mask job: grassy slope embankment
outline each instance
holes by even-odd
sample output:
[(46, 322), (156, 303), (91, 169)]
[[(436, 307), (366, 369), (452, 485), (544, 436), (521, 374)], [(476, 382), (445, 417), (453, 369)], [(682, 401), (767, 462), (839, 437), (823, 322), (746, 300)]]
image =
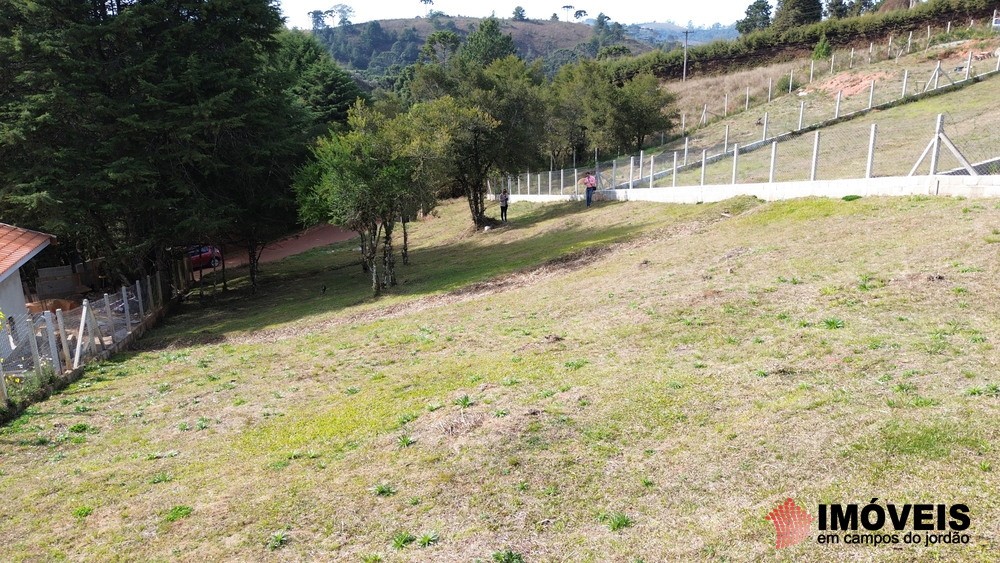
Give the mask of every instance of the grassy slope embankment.
[[(695, 207), (621, 202), (585, 211), (578, 205), (513, 205), (511, 228), (469, 234), (464, 203), (452, 202), (413, 229), (413, 265), (399, 268), (403, 284), (396, 295), (372, 302), (347, 244), (271, 265), (263, 296), (202, 307), (190, 304), (144, 340), (140, 350), (89, 371), (84, 379), (0, 431), (0, 535), (5, 559), (359, 560), (377, 552), (386, 561), (470, 561), (509, 547), (531, 561), (746, 559), (827, 560), (845, 558), (987, 560), (1000, 548), (1000, 483), (998, 362), (1000, 201), (902, 198), (761, 203), (745, 199)], [(972, 511), (973, 546), (899, 549), (805, 544), (776, 553), (766, 513), (788, 495), (814, 511), (818, 502), (968, 503)], [(393, 536), (435, 532), (440, 539), (428, 547), (392, 548)], [(613, 513), (625, 514), (632, 524), (614, 532), (608, 524)], [(271, 551), (265, 544), (284, 528), (287, 544)], [(541, 263), (570, 252), (575, 260)]]

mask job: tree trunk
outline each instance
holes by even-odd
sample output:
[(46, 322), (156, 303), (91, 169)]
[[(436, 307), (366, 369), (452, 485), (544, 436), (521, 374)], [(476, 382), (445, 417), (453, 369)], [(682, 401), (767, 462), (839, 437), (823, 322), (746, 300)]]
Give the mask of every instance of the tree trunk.
[(377, 251), (377, 245), (380, 233), (380, 226), (377, 224), (371, 224), (364, 234), (366, 238), (365, 242), (364, 261), (371, 275), (373, 295), (377, 297), (381, 294), (382, 285), (378, 274), (376, 261)]
[(408, 254), (408, 239), (407, 218), (404, 214), (401, 218), (403, 234), (403, 240), (402, 247), (401, 251), (402, 261), (404, 265), (409, 265)]
[(395, 262), (393, 248), (392, 238), (393, 224), (383, 224), (384, 231), (383, 250), (383, 282), (385, 287), (392, 287), (396, 285), (396, 279), (394, 269)]
[(362, 230), (359, 231), (360, 239), (361, 265), (363, 273), (367, 273), (370, 271), (368, 262), (367, 261), (367, 237), (366, 233)]

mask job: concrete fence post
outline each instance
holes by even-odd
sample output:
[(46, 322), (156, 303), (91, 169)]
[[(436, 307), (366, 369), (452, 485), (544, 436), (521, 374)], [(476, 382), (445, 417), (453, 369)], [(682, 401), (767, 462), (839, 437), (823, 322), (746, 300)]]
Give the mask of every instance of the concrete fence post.
[(928, 49), (930, 45), (931, 35), (931, 25), (927, 25), (927, 36), (925, 49)]
[(687, 131), (686, 130), (686, 113), (682, 113), (681, 116), (681, 130), (682, 134)]
[(946, 34), (950, 34), (951, 26), (951, 21), (947, 22), (946, 30)]
[(705, 182), (706, 169), (707, 161), (707, 149), (703, 149), (701, 164), (700, 185), (704, 186)]
[(734, 143), (733, 148), (733, 160), (732, 175), (732, 179), (731, 183), (735, 185), (737, 183), (738, 169), (738, 158), (739, 152), (738, 143)]
[(635, 156), (630, 156), (629, 170), (628, 189), (632, 189), (633, 185), (635, 166)]
[(28, 331), (26, 336), (29, 343), (34, 363), (34, 370), (39, 379), (42, 375), (41, 357), (35, 334), (36, 329), (34, 321), (30, 313), (25, 318)]
[(944, 115), (940, 113), (937, 117), (935, 132), (932, 149), (930, 168), (930, 175), (936, 175), (939, 162), (939, 158), (941, 137), (943, 133), (943, 121)]
[(872, 63), (873, 54), (874, 50), (874, 42), (870, 42), (870, 46), (868, 56), (868, 64)]
[(890, 34), (887, 46), (887, 57), (891, 57), (891, 52), (893, 44), (893, 36), (894, 35)]
[(875, 88), (876, 82), (877, 81), (873, 80), (871, 82), (868, 108), (870, 111), (873, 107)]
[(640, 153), (638, 165), (638, 173), (637, 178), (638, 176), (639, 183), (641, 183), (643, 177), (644, 161), (644, 151), (641, 150)]
[(820, 132), (818, 129), (815, 133), (813, 150), (811, 166), (810, 173), (810, 181), (815, 181), (817, 176), (818, 161), (819, 157), (820, 137)]
[(76, 348), (72, 365), (74, 370), (80, 366), (80, 362), (84, 337), (84, 333), (86, 326), (86, 321), (88, 317), (88, 312), (90, 307), (89, 300), (85, 299), (83, 300), (80, 322), (77, 334), (77, 341)]
[(996, 72), (1000, 72), (1000, 56), (997, 57), (997, 62), (995, 70)]
[(129, 302), (128, 297), (128, 289), (126, 286), (122, 286), (121, 292), (123, 300), (123, 304), (125, 317), (125, 324), (126, 332), (131, 332), (131, 311)]
[(770, 102), (772, 101), (772, 88), (773, 78), (769, 76), (768, 81), (768, 92), (767, 101)]
[(776, 160), (777, 156), (777, 149), (778, 145), (777, 141), (772, 141), (771, 150), (771, 154), (769, 172), (769, 183), (774, 183), (775, 181)]
[(804, 101), (800, 101), (800, 109), (797, 130), (801, 130), (803, 128), (804, 112), (804, 107), (805, 103)]
[(767, 140), (769, 114), (765, 111), (763, 122), (763, 129), (762, 140)]
[(877, 134), (877, 124), (873, 123), (871, 127), (867, 161), (865, 178), (869, 179), (873, 177), (873, 168)]
[(579, 186), (578, 169), (574, 168), (573, 172), (574, 186), (574, 195), (579, 195)]
[(855, 54), (855, 48), (853, 47), (852, 46), (850, 54), (849, 69), (853, 69), (853, 66)]
[(650, 156), (649, 178), (649, 182), (648, 187), (652, 188), (653, 187), (655, 171), (655, 154)]
[(831, 54), (831, 64), (830, 73), (834, 75), (835, 69), (835, 52)]
[(815, 60), (811, 60), (810, 62), (810, 66), (809, 83), (813, 82), (814, 71), (815, 65)]
[(842, 96), (842, 91), (838, 91), (837, 97), (836, 99), (835, 112), (834, 119), (838, 119), (840, 115), (841, 100)]
[(136, 280), (136, 284), (135, 287), (136, 291), (139, 310), (139, 323), (141, 324), (142, 320), (145, 316), (145, 310), (143, 298), (141, 288), (141, 284), (139, 280)]
[(688, 161), (689, 137), (685, 137), (684, 143), (683, 158), (683, 164), (685, 167), (688, 163)]
[(790, 72), (788, 93), (791, 94), (793, 89), (794, 79), (794, 69), (791, 69)]
[(726, 92), (724, 98), (724, 117), (728, 117), (728, 108), (729, 96), (728, 92)]
[(110, 327), (110, 336), (112, 346), (116, 341), (116, 330), (115, 326), (113, 313), (111, 308), (109, 295), (106, 292), (104, 295), (105, 313), (107, 316)]
[(750, 90), (749, 85), (746, 89), (746, 91), (745, 111), (749, 111), (750, 95)]
[(906, 97), (908, 80), (908, 70), (904, 70), (903, 84), (902, 88), (901, 99)]
[(551, 168), (548, 172), (548, 192), (550, 196), (552, 193), (552, 171)]
[(672, 178), (672, 187), (676, 187), (677, 183), (677, 164), (678, 158), (677, 151), (674, 151), (673, 154)]
[(560, 172), (560, 189), (559, 191), (560, 195), (564, 195), (565, 179), (565, 169), (561, 169)]
[(68, 368), (72, 363), (72, 357), (69, 345), (69, 340), (65, 325), (62, 309), (56, 309), (56, 321), (60, 336), (63, 363)]
[(912, 43), (913, 31), (912, 33), (912, 29), (909, 33), (907, 44), (907, 51), (906, 49), (907, 54), (911, 53)]
[(617, 179), (617, 158), (612, 161), (611, 185), (611, 189), (616, 189)]
[(56, 332), (54, 328), (54, 324), (52, 318), (52, 313), (49, 311), (44, 311), (43, 316), (46, 327), (46, 334), (47, 332), (51, 360), (54, 374), (58, 375), (62, 375), (62, 369), (59, 357), (59, 350), (57, 345)]
[(972, 51), (970, 50), (968, 54), (967, 61), (965, 68), (965, 76), (964, 81), (968, 81), (971, 75), (972, 57)]
[(730, 125), (727, 124), (725, 127), (724, 140), (724, 147), (723, 151), (724, 153), (728, 151), (729, 143)]
[(938, 89), (941, 70), (941, 61), (938, 61), (934, 73), (934, 90)]

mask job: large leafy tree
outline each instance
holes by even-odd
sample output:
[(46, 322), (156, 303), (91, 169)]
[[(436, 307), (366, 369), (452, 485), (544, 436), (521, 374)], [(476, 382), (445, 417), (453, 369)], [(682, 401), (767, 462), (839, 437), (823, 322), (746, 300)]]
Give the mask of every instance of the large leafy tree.
[(773, 26), (778, 29), (782, 30), (801, 25), (809, 24), (818, 22), (822, 20), (823, 12), (823, 6), (821, 0), (778, 0), (774, 18)]
[(750, 33), (754, 31), (765, 29), (771, 25), (771, 6), (768, 0), (756, 0), (748, 6), (745, 13), (746, 17), (736, 22), (736, 30), (742, 35)]
[(123, 275), (148, 267), (150, 260), (164, 261), (166, 247), (206, 239), (240, 241), (255, 255), (269, 234), (287, 227), (294, 215), (288, 195), (290, 172), (302, 155), (309, 122), (290, 97), (291, 75), (273, 65), (281, 22), (277, 9), (267, 0), (229, 0), (223, 3), (194, 0), (6, 0), (0, 20), (0, 65), (14, 86), (0, 87), (0, 191), (0, 202), (5, 218), (52, 232), (93, 255), (103, 256)]

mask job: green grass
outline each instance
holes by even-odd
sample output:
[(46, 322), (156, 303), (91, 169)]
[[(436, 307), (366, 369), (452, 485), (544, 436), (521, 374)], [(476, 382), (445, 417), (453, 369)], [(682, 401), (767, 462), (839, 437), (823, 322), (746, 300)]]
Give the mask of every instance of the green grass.
[[(335, 246), (266, 266), (259, 296), (217, 295), (214, 302), (187, 303), (129, 351), (88, 370), (81, 380), (0, 429), (5, 557), (11, 560), (173, 559), (180, 553), (207, 560), (369, 560), (632, 561), (691, 560), (986, 560), (995, 546), (988, 523), (1000, 520), (997, 435), (996, 335), (1000, 330), (1000, 266), (983, 235), (1000, 226), (1000, 210), (994, 201), (868, 197), (854, 201), (818, 199), (767, 203), (746, 198), (708, 205), (605, 204), (584, 213), (572, 205), (512, 205), (511, 226), (481, 234), (468, 231), (465, 202), (446, 202), (435, 217), (412, 225), (412, 266), (399, 266), (404, 285), (378, 301), (370, 298), (345, 246)], [(812, 511), (817, 503), (866, 503), (873, 495), (894, 502), (969, 503), (976, 528), (972, 547), (940, 547), (802, 546), (775, 553), (773, 531), (762, 517), (789, 495)], [(245, 272), (233, 271), (230, 280), (239, 292)], [(89, 516), (73, 516), (82, 506), (95, 508)], [(571, 252), (578, 262), (553, 260)]]

